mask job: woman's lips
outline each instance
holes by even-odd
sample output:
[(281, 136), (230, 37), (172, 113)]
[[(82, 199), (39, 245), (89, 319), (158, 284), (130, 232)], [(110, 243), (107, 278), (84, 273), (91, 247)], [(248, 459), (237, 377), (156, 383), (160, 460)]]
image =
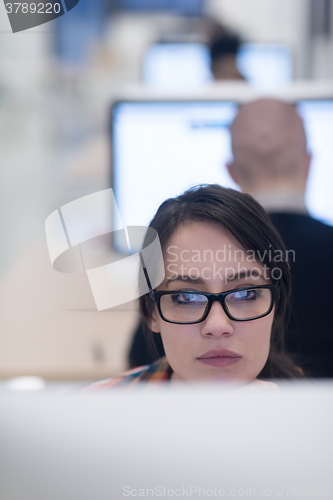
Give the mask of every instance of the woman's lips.
[(220, 367), (224, 367), (233, 365), (239, 362), (242, 358), (242, 356), (235, 352), (224, 349), (220, 349), (218, 350), (212, 350), (208, 351), (201, 355), (197, 358), (201, 363), (212, 366)]

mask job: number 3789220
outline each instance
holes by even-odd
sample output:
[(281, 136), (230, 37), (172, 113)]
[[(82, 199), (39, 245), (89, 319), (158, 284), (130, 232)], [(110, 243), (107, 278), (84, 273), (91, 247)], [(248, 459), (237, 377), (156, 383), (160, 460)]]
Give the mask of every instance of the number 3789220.
[(61, 10), (61, 3), (41, 3), (43, 2), (37, 3), (10, 3), (5, 3), (6, 10), (8, 14), (15, 13), (29, 14), (27, 13), (35, 14), (59, 14)]

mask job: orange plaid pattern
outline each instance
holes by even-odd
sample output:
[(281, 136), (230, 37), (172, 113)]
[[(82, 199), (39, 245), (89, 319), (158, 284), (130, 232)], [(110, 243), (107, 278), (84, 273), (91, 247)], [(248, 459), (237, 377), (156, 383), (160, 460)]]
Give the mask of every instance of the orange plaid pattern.
[(115, 387), (132, 387), (140, 383), (150, 384), (153, 383), (167, 383), (170, 379), (173, 372), (165, 356), (151, 364), (129, 370), (116, 377), (102, 380), (91, 384), (84, 389), (93, 391), (104, 390)]

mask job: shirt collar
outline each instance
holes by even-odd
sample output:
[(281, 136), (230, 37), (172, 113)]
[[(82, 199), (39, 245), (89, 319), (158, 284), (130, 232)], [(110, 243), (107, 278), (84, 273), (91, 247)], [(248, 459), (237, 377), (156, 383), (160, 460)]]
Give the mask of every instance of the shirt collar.
[(268, 212), (286, 212), (297, 213), (301, 214), (308, 215), (308, 211), (304, 199), (304, 195), (298, 191), (286, 190), (272, 190), (268, 191), (264, 191), (256, 193), (252, 195)]

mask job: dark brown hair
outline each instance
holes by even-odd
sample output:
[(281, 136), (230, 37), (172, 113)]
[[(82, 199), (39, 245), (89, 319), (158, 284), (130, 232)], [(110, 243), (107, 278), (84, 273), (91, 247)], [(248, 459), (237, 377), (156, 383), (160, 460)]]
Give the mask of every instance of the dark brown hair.
[[(270, 351), (266, 363), (258, 378), (293, 378), (301, 376), (299, 372), (292, 362), (284, 353), (284, 335), (287, 312), (291, 290), (291, 279), (286, 250), (282, 240), (265, 211), (251, 196), (232, 189), (224, 188), (216, 184), (198, 186), (191, 188), (178, 197), (166, 200), (159, 208), (149, 226), (157, 231), (162, 249), (165, 250), (169, 240), (179, 226), (188, 222), (199, 221), (208, 221), (218, 223), (226, 229), (235, 237), (245, 250), (254, 251), (271, 271), (272, 281), (278, 285), (272, 329)], [(149, 325), (154, 306), (154, 302), (146, 294), (140, 297), (140, 311), (145, 324)], [(153, 335), (147, 325), (147, 339), (151, 347)], [(272, 262), (271, 257), (277, 253), (281, 258)], [(273, 280), (277, 269), (279, 279)]]

